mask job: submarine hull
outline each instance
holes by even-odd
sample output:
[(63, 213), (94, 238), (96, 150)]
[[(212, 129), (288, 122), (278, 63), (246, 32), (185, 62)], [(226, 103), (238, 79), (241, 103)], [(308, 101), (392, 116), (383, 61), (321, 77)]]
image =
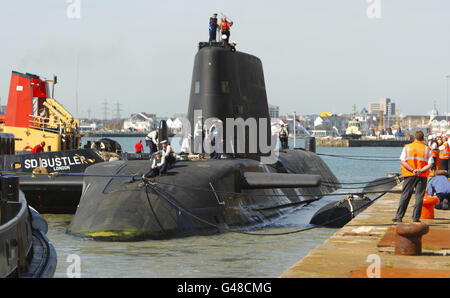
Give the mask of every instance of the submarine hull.
[[(337, 202), (332, 202), (324, 206), (315, 213), (310, 221), (310, 224), (333, 228), (338, 228), (342, 227), (367, 208), (374, 202), (374, 199), (365, 196), (361, 197), (357, 196), (352, 196)], [(395, 176), (391, 176), (384, 178), (375, 179), (369, 183), (363, 188), (362, 192), (367, 194), (371, 193), (381, 195), (379, 194), (390, 190), (400, 182), (399, 175)]]
[[(298, 150), (287, 150), (280, 153), (279, 162), (275, 165), (261, 165), (259, 161), (251, 159), (228, 159), (178, 162), (166, 175), (155, 178), (151, 183), (143, 183), (142, 179), (98, 177), (102, 175), (140, 176), (149, 170), (150, 165), (148, 161), (118, 161), (90, 166), (87, 170), (80, 204), (68, 228), (69, 234), (101, 240), (130, 241), (213, 234), (248, 227), (265, 225), (308, 200), (319, 198), (325, 194), (332, 192), (339, 186), (339, 182), (322, 160), (314, 153)], [(243, 172), (307, 174), (319, 175), (328, 184), (317, 187), (291, 188), (247, 189), (242, 181)]]

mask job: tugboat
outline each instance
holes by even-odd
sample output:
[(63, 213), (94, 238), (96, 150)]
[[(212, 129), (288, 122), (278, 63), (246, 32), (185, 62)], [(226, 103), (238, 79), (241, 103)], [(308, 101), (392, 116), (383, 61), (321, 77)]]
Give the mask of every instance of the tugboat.
[[(65, 176), (60, 174), (82, 174), (86, 168), (94, 164), (112, 160), (123, 159), (135, 160), (142, 159), (149, 160), (148, 154), (138, 154), (122, 152), (122, 148), (118, 142), (107, 138), (103, 138), (94, 142), (92, 147), (80, 148), (81, 138), (79, 130), (79, 121), (72, 116), (54, 97), (54, 91), (57, 80), (56, 76), (49, 80), (34, 74), (12, 71), (8, 101), (5, 115), (0, 115), (0, 130), (6, 133), (14, 134), (15, 138), (4, 142), (12, 142), (12, 150), (18, 154), (0, 156), (0, 171), (6, 173), (26, 174), (20, 178), (21, 189), (24, 193), (30, 206), (42, 213), (75, 213), (81, 195), (83, 180), (81, 176)], [(45, 143), (44, 152), (30, 154), (32, 149), (40, 143)]]
[[(75, 119), (62, 105), (53, 98), (54, 94), (54, 88), (58, 78), (54, 74), (52, 80), (48, 80), (32, 74), (13, 71), (11, 76), (10, 87), (6, 112), (3, 121), (3, 132), (14, 134), (15, 138), (15, 149), (18, 151), (31, 151), (35, 145), (45, 142), (46, 151), (51, 152), (51, 151), (74, 150), (80, 147), (79, 121)], [(49, 82), (52, 82), (52, 97), (49, 96)]]
[[(58, 102), (53, 98), (55, 85), (58, 81), (56, 76), (49, 80), (33, 74), (12, 71), (6, 114), (0, 116), (0, 127), (2, 132), (14, 135), (13, 139), (4, 139), (1, 145), (11, 149), (10, 155), (0, 155), (0, 171), (21, 174), (29, 174), (20, 178), (21, 189), (25, 194), (29, 204), (40, 212), (53, 213), (74, 213), (81, 195), (82, 181), (81, 177), (64, 177), (50, 178), (45, 176), (31, 177), (31, 174), (70, 173), (83, 173), (86, 168), (92, 164), (105, 161), (105, 152), (100, 152), (95, 149), (80, 149), (80, 143), (79, 122)], [(31, 150), (34, 146), (45, 142), (44, 152), (31, 154)], [(50, 98), (50, 88), (53, 92)], [(48, 83), (52, 84), (51, 89)]]
[(355, 118), (354, 118), (349, 121), (349, 122), (345, 132), (342, 136), (343, 139), (359, 139), (362, 137), (361, 124), (359, 120)]
[[(30, 207), (28, 205), (24, 195), (20, 190), (19, 185), (19, 178), (15, 176), (2, 176), (0, 178), (0, 205), (1, 209), (0, 218), (0, 261), (0, 277), (36, 278), (53, 277), (56, 267), (57, 259), (55, 249), (46, 236), (48, 228), (46, 221), (41, 217), (37, 211)], [(14, 153), (13, 147), (14, 141), (14, 137), (9, 134), (0, 133), (0, 154), (10, 154)], [(9, 147), (3, 145), (9, 143)]]
[[(224, 136), (234, 130), (234, 138), (226, 138), (227, 153), (219, 159), (203, 158), (203, 154), (199, 153), (200, 159), (180, 161), (165, 175), (149, 179), (140, 177), (150, 169), (149, 161), (129, 161), (123, 160), (90, 165), (85, 172), (82, 195), (79, 206), (68, 228), (70, 234), (97, 240), (126, 241), (204, 235), (266, 225), (282, 215), (295, 210), (312, 199), (317, 199), (340, 188), (340, 183), (320, 157), (311, 151), (296, 149), (275, 151), (276, 141), (270, 131), (270, 119), (261, 60), (255, 56), (237, 51), (227, 43), (223, 42), (201, 42), (195, 58), (188, 112), (191, 130), (185, 133), (195, 136), (194, 129), (198, 118), (211, 119), (220, 119), (224, 124), (231, 120), (247, 124), (228, 128), (224, 125)], [(252, 151), (251, 140), (257, 140), (259, 144), (269, 144), (269, 151), (260, 147)], [(160, 128), (160, 137), (167, 138), (164, 122)], [(239, 146), (239, 136), (245, 136), (245, 146)], [(256, 132), (245, 126), (257, 122)], [(275, 152), (275, 159), (269, 158)]]

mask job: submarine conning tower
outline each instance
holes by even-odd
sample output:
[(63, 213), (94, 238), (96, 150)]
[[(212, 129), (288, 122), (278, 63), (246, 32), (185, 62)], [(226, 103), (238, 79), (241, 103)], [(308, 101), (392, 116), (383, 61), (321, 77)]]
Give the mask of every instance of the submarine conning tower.
[[(198, 52), (195, 57), (192, 79), (188, 115), (192, 132), (198, 119), (198, 111), (201, 110), (201, 115), (204, 119), (217, 118), (223, 122), (223, 138), (227, 137), (226, 119), (242, 119), (246, 122), (251, 118), (255, 119), (257, 124), (257, 130), (249, 131), (249, 126), (245, 126), (245, 151), (238, 150), (236, 139), (238, 135), (238, 127), (234, 126), (234, 142), (225, 142), (223, 151), (236, 153), (240, 157), (261, 156), (259, 145), (256, 153), (249, 148), (249, 136), (255, 133), (258, 144), (262, 143), (270, 145), (270, 119), (262, 63), (258, 57), (238, 51), (232, 51), (232, 47), (228, 43), (223, 42), (200, 42)], [(260, 129), (266, 129), (267, 140), (260, 140)], [(259, 125), (261, 119), (267, 121), (265, 126)]]

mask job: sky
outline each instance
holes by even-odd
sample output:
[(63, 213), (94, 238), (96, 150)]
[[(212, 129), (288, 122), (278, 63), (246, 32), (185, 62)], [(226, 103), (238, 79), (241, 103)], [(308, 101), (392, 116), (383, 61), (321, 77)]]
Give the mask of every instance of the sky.
[[(199, 41), (208, 41), (208, 18), (215, 12), (225, 15), (234, 22), (230, 39), (237, 42), (237, 50), (258, 56), (263, 64), (267, 95), (270, 104), (280, 106), (280, 113), (317, 114), (321, 112), (350, 113), (355, 103), (358, 110), (383, 97), (391, 98), (400, 109), (400, 114), (425, 114), (431, 111), (435, 102), (440, 115), (447, 110), (446, 75), (450, 75), (450, 0), (279, 0), (275, 1), (235, 0), (220, 1), (178, 0), (155, 1), (151, 0), (16, 0), (3, 2), (0, 14), (0, 54), (0, 90), (1, 104), (6, 104), (12, 70), (33, 73), (51, 79), (53, 73), (59, 76), (54, 97), (76, 117), (87, 117), (89, 108), (91, 117), (104, 118), (104, 101), (109, 108), (108, 119), (114, 115), (119, 101), (122, 118), (137, 112), (156, 113), (159, 117), (187, 112), (193, 64)], [(78, 90), (78, 109), (76, 102), (76, 90)]]

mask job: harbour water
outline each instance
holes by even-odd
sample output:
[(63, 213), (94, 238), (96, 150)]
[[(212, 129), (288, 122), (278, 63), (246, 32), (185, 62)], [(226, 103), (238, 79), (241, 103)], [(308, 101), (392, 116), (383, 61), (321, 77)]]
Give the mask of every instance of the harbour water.
[[(320, 244), (334, 233), (337, 229), (319, 228), (299, 233), (280, 236), (255, 236), (233, 233), (228, 233), (206, 236), (166, 240), (153, 240), (138, 242), (101, 242), (82, 239), (66, 234), (65, 231), (73, 215), (44, 215), (49, 225), (48, 237), (54, 245), (58, 255), (58, 264), (55, 277), (66, 277), (67, 270), (71, 271), (69, 255), (76, 254), (81, 258), (81, 277), (277, 277), (286, 269), (308, 253), (310, 249)], [(399, 162), (385, 161), (363, 161), (323, 156), (323, 159), (341, 182), (358, 182), (367, 181), (386, 176), (386, 172), (399, 172)], [(277, 220), (270, 226), (257, 231), (267, 233), (285, 232), (307, 226), (313, 214), (321, 207), (329, 202), (341, 199), (345, 196), (328, 196), (307, 206), (300, 207), (290, 214)], [(316, 152), (326, 154), (362, 156), (398, 157), (401, 151), (400, 147), (366, 147), (350, 148), (318, 147)], [(133, 152), (137, 138), (117, 138), (124, 151)], [(174, 139), (172, 143), (175, 149), (180, 148), (179, 140)], [(303, 146), (302, 140), (297, 140), (297, 147)], [(342, 189), (341, 192), (352, 192), (357, 190)], [(84, 138), (83, 143), (90, 139)]]

